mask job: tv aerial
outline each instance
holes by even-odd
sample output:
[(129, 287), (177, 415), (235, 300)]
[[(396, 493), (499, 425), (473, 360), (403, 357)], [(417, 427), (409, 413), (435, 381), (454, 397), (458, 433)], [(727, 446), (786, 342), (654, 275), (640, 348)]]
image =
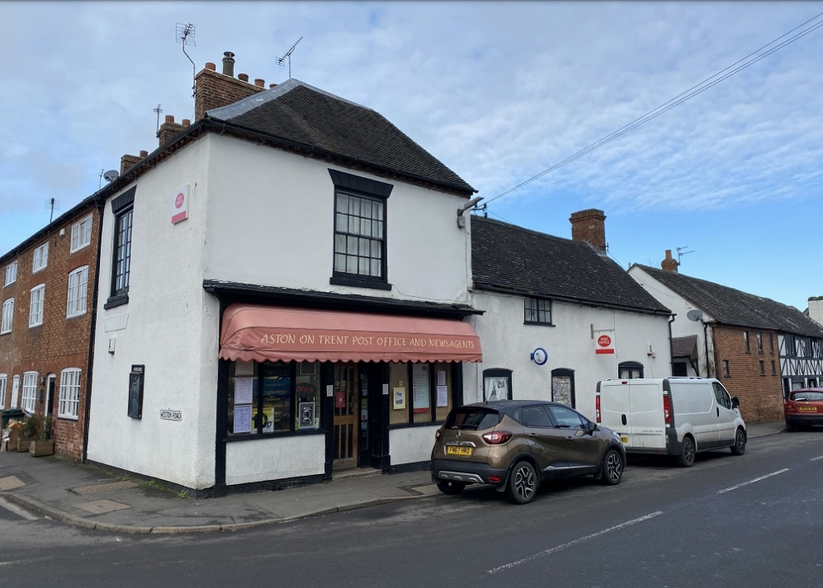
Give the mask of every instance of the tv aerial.
[(60, 202), (52, 198), (48, 198), (45, 203), (45, 208), (50, 208), (50, 217), (49, 223), (50, 225), (53, 219), (53, 213), (55, 209), (59, 209)]
[(676, 247), (677, 254), (678, 258), (678, 266), (679, 264), (680, 266), (682, 254), (683, 255), (694, 252), (694, 250), (688, 251), (683, 251), (689, 247), (687, 246), (683, 246), (685, 247)]
[(195, 25), (191, 23), (177, 23), (176, 28), (176, 41), (182, 44), (182, 48), (184, 55), (188, 58), (192, 65), (193, 71), (193, 76), (192, 97), (195, 97), (195, 86), (194, 82), (195, 76), (195, 65), (193, 61), (186, 51), (186, 45), (196, 46), (195, 39)]
[(276, 60), (278, 65), (284, 66), (284, 62), (288, 57), (289, 77), (291, 80), (291, 55), (295, 49), (297, 45), (302, 39), (302, 35), (291, 47), (283, 56)]

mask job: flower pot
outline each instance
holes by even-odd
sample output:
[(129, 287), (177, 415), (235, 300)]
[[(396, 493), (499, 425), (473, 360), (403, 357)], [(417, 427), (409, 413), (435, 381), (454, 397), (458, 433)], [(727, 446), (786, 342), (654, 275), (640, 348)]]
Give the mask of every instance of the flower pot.
[(33, 457), (45, 456), (54, 454), (54, 440), (49, 440), (47, 441), (30, 441), (29, 452)]

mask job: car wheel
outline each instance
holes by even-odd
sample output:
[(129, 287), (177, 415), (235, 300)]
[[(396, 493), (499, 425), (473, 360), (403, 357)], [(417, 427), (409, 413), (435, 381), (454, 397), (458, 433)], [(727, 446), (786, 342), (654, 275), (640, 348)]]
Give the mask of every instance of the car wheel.
[(539, 485), (537, 474), (533, 466), (527, 461), (519, 461), (513, 468), (510, 474), (506, 490), (507, 497), (513, 502), (517, 504), (525, 504), (532, 501)]
[(678, 458), (678, 464), (683, 467), (690, 467), (694, 464), (695, 458), (695, 446), (692, 437), (686, 436), (683, 442), (681, 454)]
[(438, 489), (443, 493), (449, 495), (456, 495), (462, 493), (466, 485), (465, 483), (456, 481), (444, 480), (437, 483)]
[(616, 485), (621, 481), (624, 469), (624, 465), (622, 456), (616, 449), (611, 449), (606, 452), (603, 460), (602, 469), (600, 480), (604, 485)]
[(787, 419), (786, 421), (786, 425), (785, 427), (788, 432), (793, 432), (797, 431), (797, 427), (793, 424)]
[(746, 452), (747, 439), (746, 432), (741, 428), (743, 427), (738, 427), (735, 436), (735, 442), (731, 449), (732, 454), (737, 455), (742, 455)]

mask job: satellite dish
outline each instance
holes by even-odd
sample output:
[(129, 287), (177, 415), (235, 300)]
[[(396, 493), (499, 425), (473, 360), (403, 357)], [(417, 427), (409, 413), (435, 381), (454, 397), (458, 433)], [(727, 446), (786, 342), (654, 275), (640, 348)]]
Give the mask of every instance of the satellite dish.
[(703, 312), (697, 309), (692, 309), (687, 312), (686, 317), (691, 321), (696, 322), (700, 321), (703, 317)]
[(118, 178), (120, 173), (115, 170), (107, 170), (103, 175), (103, 177), (106, 181), (111, 182)]

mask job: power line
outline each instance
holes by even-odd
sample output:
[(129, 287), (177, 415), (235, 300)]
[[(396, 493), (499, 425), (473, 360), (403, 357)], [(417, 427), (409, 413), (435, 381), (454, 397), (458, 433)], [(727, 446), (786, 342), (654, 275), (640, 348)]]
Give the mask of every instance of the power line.
[(786, 40), (762, 54), (737, 67), (738, 65), (811, 22), (820, 18), (823, 13), (819, 14), (763, 46), (731, 65), (713, 75), (617, 130), (538, 174), (486, 201), (485, 205), (522, 187), (544, 176), (606, 144), (616, 139), (719, 83), (768, 56), (789, 44), (823, 26), (823, 21), (817, 23)]

